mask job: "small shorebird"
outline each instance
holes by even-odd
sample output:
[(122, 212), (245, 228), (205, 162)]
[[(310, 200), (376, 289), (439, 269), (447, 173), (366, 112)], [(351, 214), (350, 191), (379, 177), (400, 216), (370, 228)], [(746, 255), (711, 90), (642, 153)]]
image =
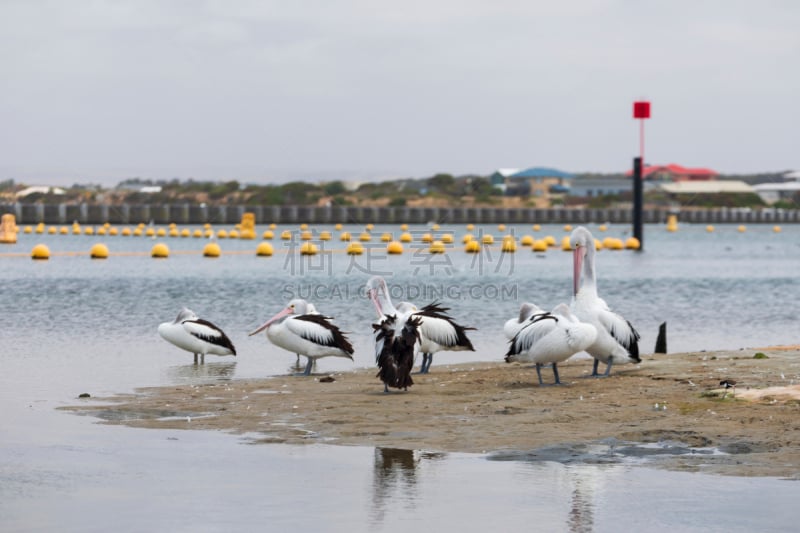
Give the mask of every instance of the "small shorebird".
[(555, 384), (561, 384), (557, 368), (558, 363), (564, 361), (576, 353), (586, 349), (596, 340), (597, 330), (593, 325), (579, 321), (566, 304), (561, 303), (550, 312), (541, 312), (531, 315), (525, 322), (513, 339), (506, 357), (506, 362), (524, 361), (535, 363), (539, 384), (543, 385), (541, 374), (541, 367), (551, 362), (555, 379)]
[(727, 395), (728, 389), (733, 389), (732, 393), (732, 397), (736, 398), (735, 397), (735, 393), (736, 381), (731, 379), (725, 379), (720, 381), (719, 385), (724, 387), (725, 391), (722, 398), (723, 400)]
[(194, 354), (194, 362), (198, 363), (198, 353), (203, 363), (206, 354), (225, 355), (236, 355), (236, 351), (232, 343), (222, 330), (210, 322), (199, 318), (195, 313), (186, 308), (182, 308), (176, 319), (171, 322), (162, 323), (158, 327), (158, 332), (161, 337), (176, 346)]
[(580, 226), (571, 233), (570, 240), (573, 250), (573, 297), (570, 308), (579, 320), (593, 325), (597, 331), (596, 340), (585, 350), (595, 358), (591, 376), (598, 377), (598, 363), (602, 361), (608, 365), (603, 376), (608, 376), (613, 364), (640, 363), (638, 344), (639, 334), (628, 320), (610, 310), (606, 302), (598, 296), (595, 269), (595, 242), (591, 233), (584, 226)]
[(304, 299), (292, 299), (286, 307), (249, 334), (251, 336), (265, 330), (268, 339), (275, 345), (297, 354), (304, 355), (308, 360), (303, 375), (310, 375), (313, 364), (319, 358), (331, 356), (344, 357), (353, 360), (352, 355), (354, 351), (352, 345), (339, 328), (330, 322), (330, 318), (315, 312), (309, 313), (309, 305)]

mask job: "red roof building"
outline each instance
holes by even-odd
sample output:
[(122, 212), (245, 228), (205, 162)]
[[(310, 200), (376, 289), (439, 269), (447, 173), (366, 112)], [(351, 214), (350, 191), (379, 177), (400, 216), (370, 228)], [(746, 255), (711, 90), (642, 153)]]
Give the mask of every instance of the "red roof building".
[[(647, 180), (680, 182), (683, 181), (706, 181), (715, 180), (718, 174), (716, 171), (705, 168), (690, 168), (675, 164), (669, 164), (667, 165), (660, 165), (646, 166), (643, 170), (643, 178)], [(631, 176), (633, 171), (628, 171), (626, 175)]]

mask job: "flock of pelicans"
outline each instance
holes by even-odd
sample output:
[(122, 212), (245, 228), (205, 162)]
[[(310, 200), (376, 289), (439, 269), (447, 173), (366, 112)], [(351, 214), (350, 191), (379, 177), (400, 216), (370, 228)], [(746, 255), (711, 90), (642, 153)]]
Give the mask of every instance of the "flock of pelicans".
[[(584, 350), (594, 357), (593, 376), (608, 376), (613, 364), (639, 363), (638, 341), (640, 336), (630, 322), (612, 311), (597, 294), (595, 264), (595, 239), (585, 227), (577, 227), (569, 239), (573, 250), (573, 293), (570, 305), (562, 303), (548, 312), (531, 303), (522, 304), (518, 316), (505, 322), (504, 332), (510, 343), (506, 361), (534, 362), (540, 385), (542, 365), (552, 365), (556, 385), (560, 383), (557, 364)], [(475, 328), (459, 325), (446, 313), (450, 310), (435, 303), (419, 308), (408, 302), (392, 304), (385, 279), (375, 275), (366, 282), (367, 295), (376, 307), (377, 318), (373, 325), (376, 360), (386, 393), (390, 387), (406, 390), (413, 382), (411, 375), (416, 355), (423, 354), (419, 373), (428, 373), (435, 353), (441, 351), (474, 350), (466, 332)], [(341, 330), (305, 300), (295, 298), (282, 310), (253, 331), (250, 336), (265, 330), (267, 337), (274, 344), (307, 359), (304, 375), (309, 375), (316, 359), (328, 356), (352, 358), (353, 347)], [(174, 321), (161, 324), (157, 330), (165, 340), (194, 354), (195, 361), (206, 354), (235, 355), (236, 351), (230, 340), (219, 328), (184, 308)], [(599, 361), (606, 364), (604, 375), (598, 372)]]

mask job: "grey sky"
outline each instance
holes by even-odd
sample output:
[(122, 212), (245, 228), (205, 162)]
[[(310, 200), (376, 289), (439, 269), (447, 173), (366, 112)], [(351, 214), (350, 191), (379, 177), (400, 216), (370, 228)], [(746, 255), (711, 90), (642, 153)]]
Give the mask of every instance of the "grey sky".
[(487, 174), (500, 167), (552, 166), (570, 171), (612, 172), (626, 169), (638, 151), (638, 125), (630, 116), (634, 99), (651, 99), (654, 117), (646, 123), (647, 161), (711, 167), (727, 173), (800, 168), (800, 1), (590, 1), (418, 0), (176, 1), (154, 0), (76, 1), (0, 0), (0, 178), (30, 183), (100, 182), (111, 185), (126, 177), (228, 179), (256, 182), (342, 178), (424, 177), (439, 172)]

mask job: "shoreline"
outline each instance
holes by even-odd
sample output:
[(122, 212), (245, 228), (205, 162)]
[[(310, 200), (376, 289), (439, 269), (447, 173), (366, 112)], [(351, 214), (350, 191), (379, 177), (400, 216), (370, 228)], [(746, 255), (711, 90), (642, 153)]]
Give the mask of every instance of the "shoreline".
[[(213, 430), (248, 436), (249, 443), (317, 443), (489, 454), (497, 459), (618, 462), (621, 456), (653, 459), (653, 465), (672, 469), (744, 476), (774, 476), (800, 480), (800, 346), (782, 346), (767, 348), (643, 356), (642, 364), (615, 366), (609, 378), (587, 378), (592, 368), (590, 359), (572, 359), (558, 366), (564, 386), (539, 386), (534, 369), (530, 365), (483, 362), (433, 366), (429, 375), (413, 375), (415, 384), (407, 392), (393, 391), (386, 395), (374, 368), (327, 374), (312, 374), (311, 378), (284, 376), (214, 382), (207, 384), (150, 387), (112, 397), (81, 399), (80, 404), (59, 408), (79, 414), (95, 416), (105, 423), (141, 428)], [(602, 444), (607, 451), (581, 459), (578, 452), (593, 444)], [(736, 379), (735, 398), (731, 391), (723, 398), (722, 379)], [(552, 371), (543, 368), (544, 383), (552, 382)], [(753, 358), (760, 351), (766, 358)]]

